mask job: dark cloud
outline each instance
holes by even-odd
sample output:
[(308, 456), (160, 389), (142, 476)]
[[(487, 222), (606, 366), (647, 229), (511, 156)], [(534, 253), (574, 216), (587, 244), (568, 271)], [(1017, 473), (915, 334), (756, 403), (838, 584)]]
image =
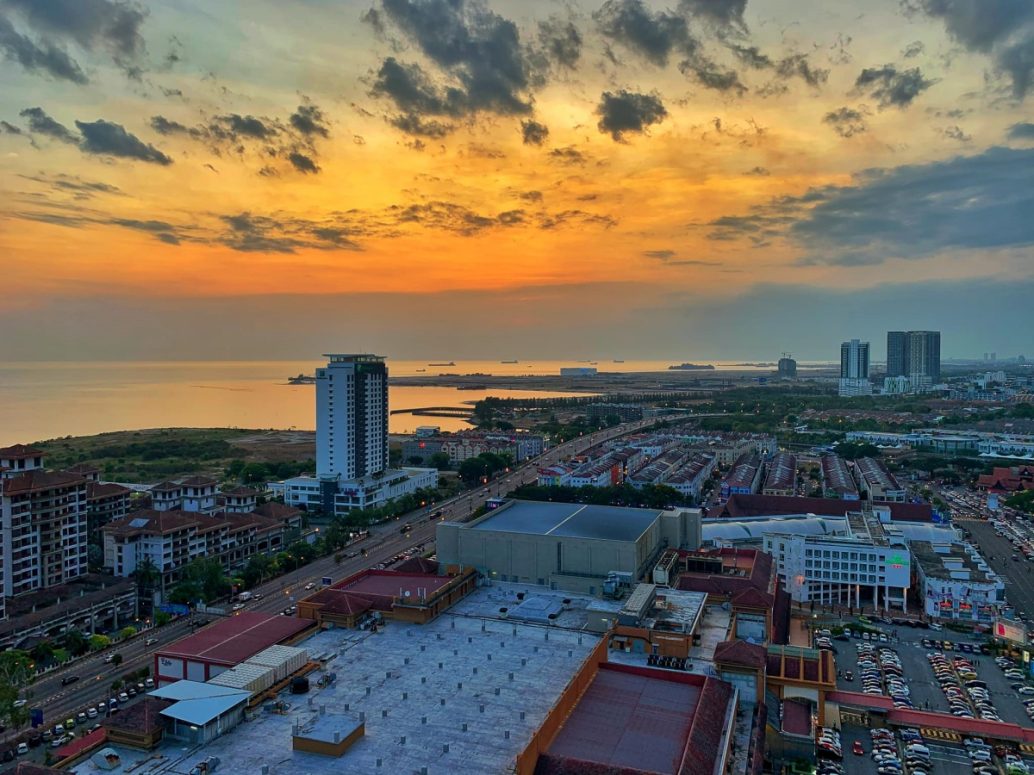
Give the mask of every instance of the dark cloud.
[(666, 261), (676, 256), (677, 252), (671, 249), (658, 249), (656, 250), (647, 250), (642, 252), (643, 256), (663, 261)]
[(959, 126), (955, 125), (944, 128), (943, 133), (945, 137), (960, 142), (967, 143), (971, 141), (972, 137), (964, 132)]
[(778, 75), (784, 78), (799, 77), (809, 85), (814, 87), (818, 87), (826, 82), (830, 71), (826, 69), (816, 68), (810, 65), (807, 55), (798, 53), (787, 56), (780, 60), (775, 68)]
[(1003, 48), (996, 57), (996, 65), (999, 70), (1007, 74), (1012, 80), (1014, 97), (1021, 99), (1025, 98), (1034, 83), (1034, 30), (1029, 37), (1014, 44)]
[(722, 92), (734, 92), (740, 96), (747, 90), (740, 80), (738, 74), (733, 70), (725, 68), (702, 56), (698, 56), (684, 61), (679, 64), (679, 70), (685, 75), (692, 77), (699, 83), (706, 88)]
[(698, 54), (700, 43), (691, 33), (686, 19), (681, 15), (664, 11), (653, 12), (640, 0), (607, 0), (593, 16), (601, 32), (606, 38), (620, 44), (658, 66), (666, 66), (672, 54), (692, 58)]
[(310, 103), (299, 106), (289, 119), (292, 126), (303, 135), (308, 136), (318, 135), (325, 138), (329, 137), (329, 130), (322, 112), (318, 107)]
[(82, 136), (79, 148), (86, 153), (133, 159), (165, 166), (172, 164), (172, 159), (153, 146), (145, 143), (129, 132), (121, 125), (103, 120), (91, 122), (75, 121)]
[(1007, 137), (1012, 140), (1019, 140), (1034, 141), (1034, 123), (1028, 122), (1020, 122), (1010, 126), (1007, 133)]
[(989, 54), (996, 70), (1011, 79), (1014, 97), (1024, 99), (1034, 82), (1034, 4), (1028, 0), (902, 0), (907, 14), (921, 13), (943, 22), (950, 36), (969, 50)]
[(761, 166), (756, 166), (745, 173), (746, 175), (759, 176), (768, 176), (772, 173), (766, 168)]
[(292, 237), (281, 235), (281, 224), (275, 218), (256, 216), (246, 212), (230, 216), (222, 216), (221, 220), (228, 226), (228, 232), (220, 239), (224, 244), (233, 249), (242, 252), (279, 253), (293, 253), (300, 244), (298, 240)]
[(86, 51), (106, 51), (115, 63), (131, 78), (139, 80), (143, 72), (139, 62), (145, 51), (144, 40), (140, 31), (146, 17), (146, 10), (135, 3), (118, 0), (2, 0), (2, 4), (20, 15), (30, 27), (41, 35), (48, 50), (59, 51), (49, 38), (55, 38), (64, 42), (73, 42)]
[(71, 39), (87, 50), (104, 47), (121, 56), (136, 56), (144, 51), (144, 43), (140, 30), (146, 15), (145, 10), (134, 3), (108, 0), (3, 0), (3, 5), (19, 11), (35, 29)]
[(610, 134), (615, 141), (623, 141), (626, 133), (644, 133), (649, 126), (662, 122), (668, 114), (659, 96), (652, 94), (643, 94), (622, 90), (616, 93), (604, 92), (601, 96), (601, 100), (595, 111), (600, 118), (597, 126), (600, 132)]
[(278, 133), (277, 127), (251, 115), (243, 116), (236, 114), (229, 114), (221, 116), (216, 116), (213, 120), (213, 125), (221, 125), (235, 138), (243, 137), (264, 140), (270, 139)]
[(542, 213), (537, 216), (537, 226), (544, 230), (550, 230), (573, 224), (609, 228), (614, 226), (618, 223), (614, 218), (608, 215), (591, 214), (581, 210), (574, 209), (551, 213)]
[(542, 53), (551, 63), (564, 68), (573, 69), (579, 61), (583, 44), (582, 35), (574, 23), (554, 16), (538, 23), (538, 40)]
[(49, 175), (41, 173), (34, 176), (23, 175), (19, 177), (48, 186), (54, 191), (72, 194), (74, 198), (79, 200), (92, 199), (96, 194), (123, 195), (120, 189), (113, 185), (98, 181), (85, 180), (79, 176), (60, 173)]
[(943, 21), (949, 34), (968, 49), (988, 52), (998, 43), (1003, 41), (1034, 16), (1034, 5), (1028, 0), (912, 0), (905, 3), (906, 10), (911, 13), (920, 12)]
[(583, 164), (587, 162), (587, 158), (583, 153), (573, 146), (567, 146), (565, 147), (552, 149), (549, 153), (550, 158), (565, 164)]
[(530, 119), (521, 121), (522, 140), (525, 145), (533, 145), (540, 146), (547, 140), (550, 131), (546, 125)]
[(543, 195), (541, 191), (535, 190), (528, 190), (530, 191), (519, 192), (518, 197), (523, 201), (535, 203), (539, 203), (543, 201)]
[(864, 115), (859, 111), (845, 106), (825, 114), (823, 122), (830, 125), (839, 136), (846, 138), (850, 138), (856, 135), (863, 133), (867, 130), (867, 126)]
[(15, 135), (22, 135), (23, 133), (20, 128), (4, 120), (0, 120), (0, 129), (3, 133)]
[(152, 129), (162, 135), (183, 134), (188, 132), (188, 127), (178, 122), (166, 118), (160, 115), (156, 115), (151, 118), (150, 123)]
[(426, 137), (437, 139), (444, 137), (455, 129), (454, 125), (434, 120), (427, 120), (413, 113), (407, 113), (390, 118), (389, 123), (408, 134), (420, 137)]
[(761, 52), (759, 48), (755, 46), (745, 46), (737, 44), (732, 44), (728, 47), (740, 62), (749, 67), (760, 70), (774, 67), (775, 63), (769, 56)]
[(376, 35), (382, 39), (386, 38), (386, 27), (381, 12), (376, 8), (371, 8), (360, 15), (360, 21), (369, 25)]
[[(502, 115), (525, 115), (531, 111), (531, 74), (533, 67), (526, 48), (522, 47), (517, 26), (481, 4), (464, 0), (381, 0), (382, 20), (389, 21), (413, 44), (444, 73), (451, 83), (444, 87), (433, 86), (425, 76), (418, 91), (431, 99), (427, 105), (412, 104), (408, 108), (396, 100), (399, 109), (441, 116), (457, 116), (484, 112)], [(384, 87), (383, 67), (378, 79), (382, 93), (395, 99), (394, 92)], [(421, 101), (421, 94), (411, 94), (409, 100)]]
[(710, 22), (720, 27), (730, 27), (745, 31), (746, 27), (743, 16), (748, 0), (680, 0), (679, 5), (680, 10), (702, 20)]
[(288, 154), (288, 161), (300, 172), (308, 174), (315, 174), (319, 173), (320, 169), (312, 158), (304, 154), (297, 151), (293, 151)]
[(66, 143), (75, 144), (79, 143), (79, 138), (66, 127), (51, 117), (39, 106), (22, 110), (19, 115), (27, 119), (30, 132), (50, 137)]
[(44, 42), (38, 44), (16, 30), (8, 19), (0, 14), (0, 50), (7, 59), (17, 63), (28, 72), (44, 74), (56, 79), (69, 81), (79, 84), (86, 84), (89, 80), (78, 63), (63, 50), (52, 43)]
[(907, 45), (901, 52), (902, 57), (907, 59), (914, 58), (922, 54), (925, 50), (925, 46), (922, 42), (917, 40)]
[(994, 147), (982, 153), (925, 164), (864, 171), (854, 176), (853, 185), (815, 188), (800, 196), (780, 196), (744, 215), (726, 216), (709, 223), (711, 240), (747, 240), (756, 244), (786, 237), (807, 250), (803, 263), (850, 265), (876, 264), (891, 258), (921, 258), (949, 250), (984, 250), (1000, 248), (1026, 248), (1034, 244), (1034, 189), (1028, 183), (1034, 176), (1034, 150)]
[(442, 88), (436, 85), (419, 65), (400, 63), (393, 57), (387, 57), (381, 65), (370, 92), (372, 96), (388, 97), (403, 112), (389, 119), (390, 123), (410, 135), (438, 138), (445, 136), (455, 129), (454, 124), (425, 116), (458, 118), (466, 112), (465, 97), (461, 90), (453, 88)]
[(933, 85), (934, 81), (924, 78), (918, 67), (900, 71), (893, 65), (888, 64), (878, 68), (864, 68), (856, 79), (855, 86), (856, 90), (870, 95), (878, 100), (881, 108), (890, 107), (907, 107), (924, 91)]

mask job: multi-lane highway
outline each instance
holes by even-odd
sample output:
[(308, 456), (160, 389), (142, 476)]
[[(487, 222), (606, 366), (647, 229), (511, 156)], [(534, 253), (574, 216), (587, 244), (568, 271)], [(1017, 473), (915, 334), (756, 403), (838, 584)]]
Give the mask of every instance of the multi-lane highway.
[[(371, 528), (367, 537), (345, 550), (346, 557), (338, 564), (332, 556), (324, 557), (251, 590), (260, 597), (245, 604), (246, 610), (280, 612), (308, 594), (304, 586), (328, 575), (336, 580), (384, 562), (421, 544), (427, 550), (433, 548), (435, 524), (429, 521), (429, 515), (440, 509), (444, 520), (466, 519), (490, 498), (501, 496), (524, 484), (535, 481), (538, 467), (550, 465), (580, 453), (599, 443), (649, 427), (654, 421), (637, 421), (577, 438), (553, 448), (484, 486)], [(45, 725), (53, 725), (109, 698), (112, 681), (151, 664), (154, 651), (191, 632), (200, 623), (211, 616), (193, 614), (141, 635), (112, 649), (122, 656), (122, 664), (117, 667), (103, 661), (107, 653), (88, 656), (39, 679), (21, 694), (31, 706), (43, 708)], [(62, 679), (74, 675), (80, 680), (66, 686), (62, 686)], [(3, 736), (4, 742), (17, 736), (13, 730)], [(413, 528), (403, 535), (400, 528), (408, 523)], [(366, 557), (360, 554), (361, 548), (366, 550)]]

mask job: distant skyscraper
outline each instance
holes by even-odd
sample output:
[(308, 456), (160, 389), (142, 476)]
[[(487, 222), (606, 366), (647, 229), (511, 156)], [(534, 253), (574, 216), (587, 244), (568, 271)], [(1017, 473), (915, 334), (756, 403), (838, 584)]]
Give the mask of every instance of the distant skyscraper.
[(797, 376), (797, 362), (791, 357), (789, 353), (784, 353), (782, 358), (778, 362), (777, 373), (779, 378), (788, 379), (795, 379)]
[(887, 335), (886, 377), (892, 377), (907, 376), (907, 333), (902, 331), (889, 331)]
[(935, 384), (940, 381), (940, 331), (892, 331), (887, 333), (887, 377), (903, 376), (909, 378), (914, 389)]
[(329, 354), (327, 367), (316, 370), (317, 444), (317, 476), (322, 481), (350, 480), (382, 472), (388, 468), (388, 375), (384, 357), (365, 354)]
[(872, 387), (869, 378), (869, 343), (854, 339), (841, 344), (841, 365), (839, 387), (839, 395), (846, 396), (871, 395)]
[(869, 379), (869, 343), (854, 339), (848, 342), (843, 342), (841, 346), (841, 379)]

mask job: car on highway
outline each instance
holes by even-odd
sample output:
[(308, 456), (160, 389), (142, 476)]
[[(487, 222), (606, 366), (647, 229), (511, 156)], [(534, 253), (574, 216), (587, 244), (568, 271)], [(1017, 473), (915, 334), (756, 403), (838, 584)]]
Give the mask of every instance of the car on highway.
[(117, 654), (113, 652), (106, 655), (104, 659), (104, 662), (109, 664), (113, 662)]
[(80, 680), (80, 677), (76, 675), (70, 675), (64, 676), (61, 680), (61, 685), (66, 686), (76, 682)]
[(86, 710), (86, 714), (88, 719), (93, 719), (98, 717), (98, 712), (96, 708), (91, 706)]
[(151, 646), (157, 644), (160, 640), (156, 637), (150, 637), (152, 638), (148, 638), (145, 642), (145, 646)]
[(24, 755), (29, 752), (29, 748), (26, 742), (20, 742), (17, 747), (16, 752), (17, 750), (17, 755)]
[(242, 610), (246, 607), (244, 603), (235, 603), (232, 607), (233, 612), (234, 611), (238, 611)]
[(306, 591), (310, 591), (316, 588), (316, 583), (314, 582), (310, 582), (306, 584), (304, 588)]

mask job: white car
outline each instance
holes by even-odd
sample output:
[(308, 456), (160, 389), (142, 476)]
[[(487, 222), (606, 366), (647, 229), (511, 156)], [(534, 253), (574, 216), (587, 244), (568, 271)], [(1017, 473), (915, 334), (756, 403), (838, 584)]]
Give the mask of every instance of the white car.
[(245, 604), (243, 603), (235, 603), (232, 607), (233, 612), (234, 611), (239, 611), (245, 608)]
[(1034, 695), (1034, 686), (1023, 686), (1017, 689), (1017, 693), (1023, 695)]
[(943, 626), (940, 624), (936, 622), (931, 622), (930, 627), (932, 630), (939, 631), (943, 630)]

